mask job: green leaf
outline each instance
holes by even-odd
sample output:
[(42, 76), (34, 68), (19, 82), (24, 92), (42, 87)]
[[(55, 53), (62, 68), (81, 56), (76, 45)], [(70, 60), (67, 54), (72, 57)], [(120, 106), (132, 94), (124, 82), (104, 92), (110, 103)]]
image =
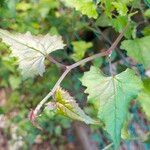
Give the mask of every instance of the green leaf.
[(126, 50), (128, 55), (129, 56), (133, 59), (142, 64), (143, 64), (146, 69), (149, 68), (150, 68), (150, 48), (149, 50), (150, 46), (150, 36), (146, 36), (146, 37), (134, 39), (135, 40), (126, 40), (121, 43), (121, 48)]
[(58, 8), (59, 4), (59, 1), (53, 0), (40, 0), (38, 4), (38, 10), (42, 18), (45, 18), (48, 14), (51, 9), (55, 9)]
[(57, 113), (71, 118), (75, 120), (77, 120), (85, 122), (87, 124), (97, 124), (98, 122), (94, 120), (85, 114), (84, 112), (78, 105), (72, 96), (70, 96), (70, 94), (66, 91), (65, 91), (60, 88), (58, 88), (55, 93), (54, 96), (54, 98), (55, 102), (49, 102), (47, 105), (47, 107), (48, 109), (56, 111)]
[(113, 5), (112, 6), (112, 1), (110, 0), (101, 0), (102, 9), (104, 5), (104, 12), (106, 15), (107, 16), (111, 18), (112, 17), (112, 13), (114, 10), (115, 9)]
[(127, 24), (128, 22), (128, 17), (126, 16), (118, 16), (118, 17), (112, 20), (113, 26), (114, 27), (116, 31), (121, 32)]
[(78, 11), (79, 11), (84, 15), (86, 15), (90, 18), (95, 18), (95, 20), (98, 16), (98, 14), (96, 10), (96, 6), (93, 1), (94, 0), (60, 0), (66, 4), (66, 6), (74, 8)]
[(91, 46), (92, 48), (92, 43), (91, 42), (79, 41), (76, 41), (72, 42), (72, 44), (74, 49), (74, 53), (71, 57), (76, 61), (78, 61), (82, 59), (84, 57), (86, 50), (90, 48)]
[[(104, 11), (106, 15), (107, 16), (111, 18), (112, 18), (112, 17), (114, 13), (115, 12), (117, 11), (119, 15), (120, 16), (124, 16), (126, 15), (128, 11), (128, 7), (127, 6), (134, 0), (118, 0), (120, 1), (112, 0), (101, 0), (101, 6)], [(116, 13), (115, 14), (116, 16)]]
[(145, 79), (143, 82), (144, 87), (143, 91), (139, 94), (138, 99), (143, 109), (143, 110), (148, 118), (150, 119), (150, 77), (149, 79)]
[(13, 90), (14, 90), (18, 88), (19, 88), (19, 86), (21, 83), (21, 78), (20, 78), (16, 76), (10, 76), (9, 81), (10, 84)]
[(52, 26), (49, 31), (50, 34), (53, 35), (59, 35), (59, 32), (55, 26)]
[(150, 25), (149, 25), (145, 27), (142, 32), (144, 35), (145, 36), (150, 36)]
[(26, 11), (32, 8), (32, 5), (29, 3), (27, 3), (23, 1), (19, 3), (17, 3), (16, 8), (16, 10), (21, 11)]
[(121, 2), (112, 2), (112, 3), (116, 9), (120, 16), (126, 16), (126, 15), (128, 11), (128, 9), (126, 4)]
[(132, 138), (130, 133), (129, 130), (129, 123), (130, 123), (132, 119), (132, 116), (128, 111), (126, 119), (122, 128), (121, 133), (121, 138), (124, 140), (131, 140), (131, 138)]
[(97, 103), (98, 101), (99, 108), (98, 113), (98, 117), (104, 122), (106, 127), (106, 131), (110, 134), (116, 148), (119, 146), (120, 142), (121, 134), (121, 130), (123, 126), (124, 121), (125, 121), (128, 109), (128, 106), (131, 100), (136, 97), (142, 86), (141, 81), (135, 74), (133, 70), (129, 69), (115, 76), (109, 77), (107, 77), (100, 72), (99, 68), (93, 67), (91, 67), (90, 71), (86, 72), (81, 80), (83, 85), (87, 87), (86, 91), (84, 92), (89, 94), (88, 99), (89, 100), (93, 100), (93, 102)]
[(62, 40), (61, 37), (55, 36), (51, 36), (47, 34), (48, 35), (42, 36), (34, 36), (29, 32), (28, 32), (24, 34), (12, 34), (7, 31), (0, 29), (0, 37), (5, 44), (9, 45), (11, 50), (12, 50), (12, 56), (17, 57), (19, 62), (19, 69), (21, 69), (23, 77), (32, 77), (38, 74), (42, 76), (45, 71), (45, 67), (44, 62), (46, 56), (50, 53), (59, 49), (63, 49), (65, 45), (64, 45)]
[[(126, 16), (119, 16), (113, 19), (112, 20), (112, 25), (117, 32), (122, 32), (124, 28), (125, 28), (129, 21), (129, 18)], [(131, 22), (126, 32), (125, 32), (124, 36), (129, 39), (129, 37), (130, 39), (132, 35), (134, 30), (133, 31), (135, 24), (134, 26), (134, 22)]]
[(150, 0), (144, 0), (145, 4), (149, 7), (150, 7)]
[(59, 126), (56, 126), (54, 130), (55, 132), (55, 134), (56, 136), (60, 136), (62, 134), (62, 130), (61, 126), (57, 125)]
[(101, 16), (96, 20), (96, 25), (101, 27), (105, 27), (113, 25), (111, 23), (111, 19), (104, 14), (99, 15)]
[(130, 6), (134, 7), (132, 8), (136, 8), (140, 9), (141, 7), (141, 0), (133, 0), (131, 4), (130, 2)]
[(103, 62), (103, 58), (101, 57), (102, 58), (97, 58), (93, 60), (93, 64), (95, 67), (99, 67), (102, 66)]
[(147, 9), (144, 13), (144, 15), (145, 17), (150, 18), (150, 9)]

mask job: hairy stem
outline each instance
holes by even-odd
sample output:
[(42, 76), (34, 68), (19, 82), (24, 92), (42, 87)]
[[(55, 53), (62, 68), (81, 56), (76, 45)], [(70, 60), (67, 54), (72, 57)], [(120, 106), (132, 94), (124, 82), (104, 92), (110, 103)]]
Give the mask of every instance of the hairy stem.
[[(115, 41), (108, 50), (94, 55), (86, 58), (69, 66), (65, 66), (66, 69), (59, 79), (56, 83), (52, 89), (46, 96), (37, 106), (34, 111), (34, 113), (33, 111), (35, 117), (34, 118), (36, 117), (41, 108), (46, 102), (55, 92), (60, 85), (63, 80), (70, 71), (75, 68), (83, 64), (93, 60), (100, 57), (105, 56), (107, 56), (111, 54), (112, 52), (116, 47), (121, 40), (124, 34), (128, 27), (128, 24), (125, 28)], [(56, 63), (57, 66), (58, 64), (58, 62), (53, 61), (55, 63)], [(54, 59), (49, 58), (52, 60)]]
[(49, 61), (57, 65), (57, 66), (62, 68), (63, 69), (67, 68), (66, 67), (66, 65), (65, 65), (61, 63), (60, 63), (51, 56), (49, 55), (48, 54), (47, 58)]
[(56, 91), (60, 84), (69, 72), (71, 70), (67, 69), (66, 69), (59, 79), (56, 83), (53, 88), (46, 96), (37, 106), (34, 111), (34, 114), (37, 114), (40, 110), (40, 109), (45, 103), (54, 93)]

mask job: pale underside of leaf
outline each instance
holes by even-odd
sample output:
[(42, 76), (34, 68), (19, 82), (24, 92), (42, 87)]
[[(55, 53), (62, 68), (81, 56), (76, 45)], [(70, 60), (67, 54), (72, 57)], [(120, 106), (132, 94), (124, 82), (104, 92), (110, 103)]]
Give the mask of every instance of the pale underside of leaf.
[(70, 94), (66, 91), (65, 91), (60, 88), (58, 88), (55, 93), (54, 98), (55, 102), (50, 102), (47, 104), (47, 108), (51, 110), (56, 110), (57, 113), (71, 118), (75, 120), (77, 120), (85, 122), (87, 124), (98, 124), (98, 122), (94, 120), (84, 113), (84, 112), (78, 105), (72, 96), (70, 96)]
[(34, 36), (29, 32), (28, 32), (24, 34), (12, 34), (7, 31), (0, 29), (0, 37), (4, 43), (8, 45), (12, 51), (12, 56), (17, 57), (18, 59), (19, 64), (19, 68), (20, 68), (24, 77), (33, 77), (33, 76), (38, 74), (42, 76), (45, 71), (45, 67), (44, 62), (46, 56), (50, 53), (54, 51), (59, 49), (63, 49), (64, 45), (62, 40), (61, 37), (47, 35), (43, 36)]
[(136, 76), (135, 75), (133, 70), (128, 69), (125, 71), (113, 77), (107, 77), (100, 72), (98, 68), (94, 67), (91, 67), (90, 71), (85, 73), (81, 81), (83, 85), (87, 87), (86, 91), (84, 92), (89, 94), (88, 99), (89, 101), (92, 100), (94, 104), (94, 101), (99, 101), (98, 106), (99, 110), (98, 111), (98, 116), (105, 124), (107, 132), (110, 134), (116, 148), (117, 147), (118, 147), (120, 143), (121, 134), (121, 130), (123, 126), (124, 120), (125, 120), (128, 109), (129, 102), (134, 98), (135, 98), (142, 87), (141, 80)]

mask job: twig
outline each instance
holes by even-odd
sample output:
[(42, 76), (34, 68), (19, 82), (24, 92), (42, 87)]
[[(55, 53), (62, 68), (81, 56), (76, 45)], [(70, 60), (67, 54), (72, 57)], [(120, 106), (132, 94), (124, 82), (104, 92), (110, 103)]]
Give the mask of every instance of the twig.
[(112, 143), (108, 145), (101, 150), (108, 150), (111, 146), (112, 148), (113, 143)]
[[(75, 68), (83, 64), (93, 60), (100, 57), (105, 56), (107, 56), (111, 54), (112, 52), (116, 47), (122, 38), (124, 34), (128, 27), (128, 24), (125, 28), (112, 45), (107, 51), (96, 54), (92, 56), (88, 57), (84, 59), (69, 66), (66, 66), (66, 69), (59, 79), (56, 83), (53, 88), (42, 101), (38, 104), (33, 113), (34, 117), (32, 115), (32, 120), (31, 121), (33, 122), (37, 116), (37, 115), (41, 108), (45, 103), (55, 92), (63, 80), (70, 71)], [(58, 64), (57, 62), (56, 64)]]
[(49, 55), (48, 54), (47, 58), (49, 61), (57, 65), (57, 66), (62, 68), (63, 69), (67, 68), (66, 67), (66, 65), (60, 63), (51, 56)]
[(56, 83), (52, 90), (48, 93), (46, 97), (38, 104), (34, 111), (34, 116), (33, 121), (39, 111), (40, 109), (44, 104), (54, 93), (60, 84), (66, 76), (66, 75), (71, 71), (67, 68), (64, 72)]

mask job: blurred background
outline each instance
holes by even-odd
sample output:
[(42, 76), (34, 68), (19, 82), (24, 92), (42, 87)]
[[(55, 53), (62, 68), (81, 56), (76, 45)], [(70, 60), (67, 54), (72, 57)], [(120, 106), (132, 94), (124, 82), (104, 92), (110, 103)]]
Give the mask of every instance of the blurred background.
[[(0, 150), (52, 150), (100, 150), (105, 148), (110, 149), (114, 149), (111, 145), (111, 140), (106, 132), (102, 128), (93, 125), (89, 126), (77, 121), (73, 121), (63, 116), (56, 115), (52, 112), (44, 110), (38, 120), (39, 124), (45, 129), (41, 131), (32, 125), (28, 118), (29, 111), (35, 107), (51, 89), (59, 78), (63, 71), (55, 65), (46, 61), (46, 67), (47, 69), (42, 78), (38, 76), (35, 78), (23, 79), (17, 66), (18, 64), (15, 58), (9, 56), (10, 52), (9, 48), (4, 44), (0, 42)], [(64, 3), (58, 0), (0, 0), (0, 28), (8, 30), (11, 32), (17, 32), (24, 33), (28, 31), (35, 35), (42, 34), (61, 35), (67, 45), (65, 50), (58, 51), (52, 54), (58, 61), (66, 64), (71, 64), (83, 58), (97, 53), (102, 49), (109, 47), (118, 35), (118, 34), (125, 26), (127, 22), (127, 18), (119, 18), (117, 17), (113, 19), (113, 24), (110, 25), (106, 17), (102, 15), (98, 18), (96, 22), (93, 20), (81, 15), (81, 13), (69, 8), (65, 7)], [(150, 124), (143, 113), (139, 104), (133, 99), (129, 111), (128, 120), (124, 128), (128, 130), (127, 133), (124, 129), (122, 137), (123, 138), (120, 149), (123, 150), (150, 150), (149, 138), (146, 138), (150, 130)], [(84, 72), (88, 70), (91, 64), (101, 68), (105, 74), (109, 75), (108, 60), (100, 58), (93, 61), (76, 69), (67, 76), (61, 85), (70, 92), (87, 114), (94, 118), (96, 117), (97, 112), (93, 105), (87, 103), (87, 95), (84, 94), (84, 87), (82, 87), (79, 80), (82, 76)], [(137, 0), (134, 9), (139, 11), (133, 18), (137, 25), (133, 22), (126, 38), (133, 36), (141, 37), (143, 34), (150, 35), (150, 28), (145, 28), (149, 23), (149, 19), (145, 17), (144, 18), (142, 12), (149, 7), (143, 1), (139, 1)], [(113, 53), (112, 63), (114, 72), (120, 72), (124, 70), (129, 66), (135, 69), (141, 76), (145, 76), (145, 71), (142, 66), (127, 58), (125, 52), (118, 48), (116, 52)], [(101, 13), (100, 8), (97, 12)]]

